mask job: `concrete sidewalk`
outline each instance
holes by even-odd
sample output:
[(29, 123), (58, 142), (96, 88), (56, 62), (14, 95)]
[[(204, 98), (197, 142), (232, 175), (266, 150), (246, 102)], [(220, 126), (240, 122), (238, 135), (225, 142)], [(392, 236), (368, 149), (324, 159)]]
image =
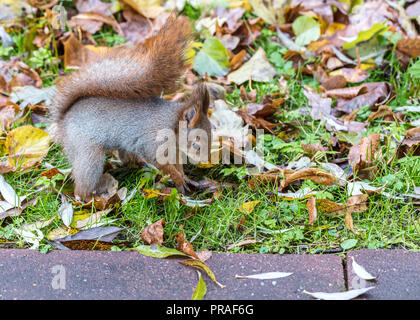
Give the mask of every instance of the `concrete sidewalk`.
[[(189, 300), (197, 284), (198, 278), (195, 269), (180, 264), (178, 259), (160, 259), (147, 257), (135, 252), (85, 251), (53, 251), (47, 254), (42, 254), (36, 251), (20, 249), (0, 249), (0, 299), (84, 299), (88, 300), (103, 299), (157, 299), (161, 300), (180, 299)], [(221, 288), (204, 275), (208, 290), (205, 299), (231, 300), (312, 299), (309, 295), (303, 293), (302, 290), (332, 292), (346, 290), (346, 284), (351, 289), (365, 284), (352, 273), (351, 258), (345, 267), (341, 258), (333, 255), (288, 255), (254, 254), (222, 254), (215, 254), (206, 262), (214, 273), (218, 281), (227, 287)], [(349, 253), (347, 257), (353, 257), (371, 273), (377, 276), (376, 287), (362, 297), (368, 299), (420, 299), (420, 253), (406, 253), (400, 250), (362, 250)], [(272, 280), (236, 279), (235, 274), (246, 275), (273, 271), (294, 273), (289, 277)]]

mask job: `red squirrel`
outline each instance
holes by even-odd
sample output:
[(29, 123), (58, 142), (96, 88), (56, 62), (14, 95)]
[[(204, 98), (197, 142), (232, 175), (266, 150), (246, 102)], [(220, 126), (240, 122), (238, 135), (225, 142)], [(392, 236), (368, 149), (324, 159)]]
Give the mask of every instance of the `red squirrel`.
[(75, 195), (77, 199), (90, 200), (103, 172), (105, 153), (111, 150), (119, 150), (126, 153), (130, 153), (155, 166), (165, 174), (169, 174), (179, 192), (184, 193), (189, 190), (188, 186), (195, 183), (185, 176), (178, 154), (182, 152), (176, 144), (176, 163), (160, 163), (156, 157), (157, 151), (160, 145), (156, 138), (161, 129), (171, 129), (179, 138), (180, 121), (185, 121), (187, 130), (202, 129), (208, 137), (192, 142), (194, 149), (205, 149), (210, 155), (211, 125), (208, 117), (209, 93), (205, 84), (194, 85), (190, 99), (185, 102), (175, 102), (159, 99), (160, 93), (176, 89), (178, 80), (186, 70), (185, 52), (191, 39), (190, 23), (186, 18), (171, 16), (155, 37), (148, 39), (145, 44), (140, 44), (133, 48), (110, 48), (104, 51), (99, 58), (68, 75), (58, 79), (51, 109), (51, 120), (57, 127), (55, 137), (64, 147), (64, 151), (72, 164), (72, 176), (75, 182)]

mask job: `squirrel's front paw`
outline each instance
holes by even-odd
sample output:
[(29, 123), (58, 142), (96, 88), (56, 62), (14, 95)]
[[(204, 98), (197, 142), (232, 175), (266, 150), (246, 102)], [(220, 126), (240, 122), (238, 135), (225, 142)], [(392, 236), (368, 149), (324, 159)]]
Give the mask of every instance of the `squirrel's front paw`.
[(191, 193), (191, 189), (188, 186), (188, 184), (186, 180), (184, 180), (182, 184), (183, 185), (180, 185), (176, 186), (177, 189), (179, 193), (183, 194), (184, 195), (190, 194)]

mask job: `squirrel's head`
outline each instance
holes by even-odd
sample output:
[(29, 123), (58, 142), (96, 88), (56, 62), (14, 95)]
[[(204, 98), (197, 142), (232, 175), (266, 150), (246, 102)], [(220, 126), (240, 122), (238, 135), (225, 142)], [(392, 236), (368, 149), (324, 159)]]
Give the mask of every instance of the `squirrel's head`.
[(208, 118), (208, 112), (210, 101), (209, 92), (205, 84), (198, 84), (193, 91), (191, 97), (185, 105), (182, 115), (182, 119), (187, 122), (187, 132), (188, 138), (187, 147), (190, 155), (192, 153), (198, 155), (200, 162), (210, 162), (210, 154), (212, 138), (211, 131), (211, 124)]

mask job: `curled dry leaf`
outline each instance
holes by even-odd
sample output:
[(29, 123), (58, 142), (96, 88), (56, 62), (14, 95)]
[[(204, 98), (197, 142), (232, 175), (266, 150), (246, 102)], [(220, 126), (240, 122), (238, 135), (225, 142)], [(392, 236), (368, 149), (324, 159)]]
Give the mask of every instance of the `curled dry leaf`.
[(155, 244), (162, 245), (163, 241), (164, 229), (165, 218), (163, 218), (152, 224), (144, 228), (141, 233), (141, 237), (143, 241), (150, 245)]
[(192, 244), (185, 239), (183, 234), (181, 233), (176, 233), (174, 236), (177, 241), (178, 245), (177, 244), (177, 249), (182, 252), (198, 260), (200, 260), (200, 259), (195, 252), (193, 247)]
[(306, 204), (306, 207), (309, 213), (309, 220), (308, 224), (311, 225), (313, 224), (317, 217), (316, 200), (313, 196), (309, 198)]
[(291, 183), (298, 180), (304, 180), (308, 179), (320, 184), (325, 185), (335, 185), (336, 181), (335, 177), (326, 171), (321, 169), (315, 168), (310, 168), (298, 171), (292, 174), (286, 179), (281, 182), (280, 187), (282, 190), (286, 187)]
[(361, 168), (365, 167), (372, 164), (375, 159), (379, 144), (380, 140), (380, 135), (377, 133), (373, 133), (368, 136), (363, 138), (359, 144), (355, 145), (350, 149), (349, 154), (349, 163), (352, 167), (354, 172)]

